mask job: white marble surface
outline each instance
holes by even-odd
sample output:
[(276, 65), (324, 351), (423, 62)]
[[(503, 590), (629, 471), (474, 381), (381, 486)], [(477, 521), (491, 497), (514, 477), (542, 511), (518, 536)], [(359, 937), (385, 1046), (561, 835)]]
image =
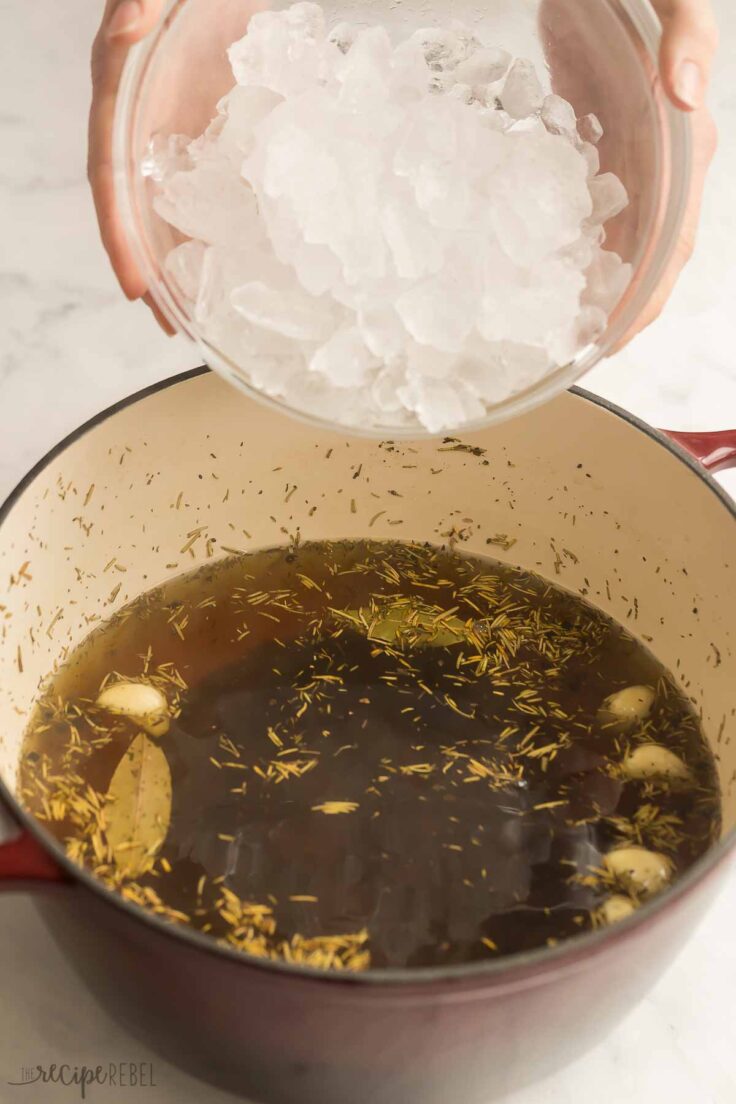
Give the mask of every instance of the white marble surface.
[[(0, 0), (0, 40), (3, 52), (0, 107), (0, 319), (0, 497), (57, 440), (104, 406), (140, 387), (197, 363), (197, 355), (179, 340), (166, 340), (142, 307), (129, 305), (119, 294), (100, 247), (84, 174), (88, 97), (88, 52), (102, 0)], [(716, 0), (724, 39), (712, 97), (721, 130), (721, 150), (709, 184), (698, 251), (663, 317), (643, 336), (588, 378), (585, 384), (656, 424), (677, 428), (722, 428), (736, 423), (736, 281), (736, 210), (732, 198), (736, 173), (735, 10), (730, 0)], [(572, 1068), (509, 1100), (508, 1104), (646, 1104), (732, 1104), (736, 1099), (736, 934), (736, 874), (732, 876), (716, 906), (674, 966), (642, 1004), (606, 1042)], [(29, 1100), (36, 1104), (77, 1098), (75, 1091), (58, 1088), (12, 1089), (8, 1086), (22, 1063), (140, 1061), (149, 1057), (114, 1025), (81, 988), (39, 924), (28, 899), (6, 895), (0, 901), (0, 1101)], [(230, 1100), (156, 1061), (156, 1088), (146, 1096), (163, 1104)], [(118, 1101), (131, 1095), (128, 1089), (92, 1092), (94, 1101)], [(736, 494), (736, 472), (723, 479)]]

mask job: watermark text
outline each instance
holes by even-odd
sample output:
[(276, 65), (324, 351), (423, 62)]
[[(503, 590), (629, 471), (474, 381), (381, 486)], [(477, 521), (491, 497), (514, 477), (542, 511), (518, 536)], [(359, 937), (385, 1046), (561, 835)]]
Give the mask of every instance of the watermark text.
[(108, 1086), (126, 1089), (141, 1089), (156, 1088), (156, 1083), (152, 1064), (147, 1062), (111, 1062), (92, 1066), (63, 1064), (52, 1064), (45, 1066), (39, 1064), (22, 1066), (19, 1079), (7, 1081), (8, 1085), (18, 1087), (43, 1084), (78, 1088), (80, 1099), (86, 1100), (93, 1085)]

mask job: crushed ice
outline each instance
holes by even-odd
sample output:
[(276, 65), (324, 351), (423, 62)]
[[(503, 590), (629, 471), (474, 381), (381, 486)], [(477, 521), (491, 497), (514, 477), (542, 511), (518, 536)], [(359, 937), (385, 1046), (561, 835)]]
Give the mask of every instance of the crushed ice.
[(177, 135), (153, 140), (143, 167), (156, 186), (155, 210), (187, 239), (167, 257), (167, 271), (189, 303), (204, 339), (239, 366), (253, 387), (297, 409), (348, 427), (448, 430), (483, 417), (487, 409), (530, 387), (599, 338), (631, 275), (630, 266), (602, 247), (605, 223), (627, 206), (626, 190), (615, 175), (599, 172), (600, 122), (592, 115), (578, 120), (570, 103), (546, 93), (532, 63), (480, 42), (461, 24), (418, 31), (396, 46), (381, 26), (366, 29), (342, 23), (327, 29), (320, 6), (299, 2), (287, 10), (254, 14), (247, 34), (228, 51), (236, 84), (218, 105), (218, 114), (196, 141)]

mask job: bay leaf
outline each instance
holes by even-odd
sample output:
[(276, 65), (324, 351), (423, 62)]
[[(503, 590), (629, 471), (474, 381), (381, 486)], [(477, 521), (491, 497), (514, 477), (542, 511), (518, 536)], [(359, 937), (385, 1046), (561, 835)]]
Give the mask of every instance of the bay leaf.
[(368, 608), (352, 609), (337, 612), (349, 620), (354, 628), (365, 633), (369, 639), (390, 645), (403, 644), (420, 647), (447, 647), (459, 643), (465, 638), (466, 624), (453, 614), (444, 616), (438, 607), (419, 606), (403, 599), (382, 607), (377, 611)]
[(171, 817), (172, 787), (170, 770), (166, 756), (160, 747), (141, 732), (132, 742), (122, 757), (111, 779), (106, 801), (107, 839), (115, 863), (119, 870), (133, 877), (140, 873), (146, 859), (156, 854), (166, 838)]

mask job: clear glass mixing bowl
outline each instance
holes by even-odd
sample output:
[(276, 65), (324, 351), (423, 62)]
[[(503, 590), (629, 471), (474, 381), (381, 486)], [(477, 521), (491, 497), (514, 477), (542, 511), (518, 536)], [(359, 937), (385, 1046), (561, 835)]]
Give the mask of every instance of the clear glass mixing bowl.
[[(485, 417), (468, 428), (495, 423), (529, 409), (567, 388), (613, 350), (639, 317), (664, 271), (677, 240), (690, 184), (690, 132), (688, 119), (668, 103), (656, 74), (660, 27), (649, 0), (390, 0), (325, 2), (323, 6), (328, 23), (384, 24), (397, 38), (406, 37), (419, 27), (444, 25), (456, 18), (471, 27), (480, 39), (532, 60), (553, 90), (571, 101), (579, 116), (592, 112), (600, 118), (605, 132), (599, 148), (602, 170), (616, 173), (629, 191), (630, 205), (606, 227), (607, 245), (633, 266), (634, 277), (599, 340), (581, 350), (572, 362), (488, 410)], [(167, 253), (185, 238), (154, 211), (155, 184), (144, 169), (152, 138), (182, 133), (196, 139), (216, 113), (216, 103), (234, 84), (225, 49), (245, 33), (250, 15), (263, 7), (286, 8), (290, 3), (247, 0), (170, 0), (160, 24), (128, 57), (118, 98), (114, 137), (115, 184), (123, 222), (139, 266), (162, 313), (199, 346), (205, 362), (254, 398), (328, 428), (331, 422), (255, 391), (242, 366), (206, 338), (189, 302), (164, 267)], [(403, 430), (386, 426), (364, 431), (370, 435), (419, 437), (427, 435), (422, 429)]]

